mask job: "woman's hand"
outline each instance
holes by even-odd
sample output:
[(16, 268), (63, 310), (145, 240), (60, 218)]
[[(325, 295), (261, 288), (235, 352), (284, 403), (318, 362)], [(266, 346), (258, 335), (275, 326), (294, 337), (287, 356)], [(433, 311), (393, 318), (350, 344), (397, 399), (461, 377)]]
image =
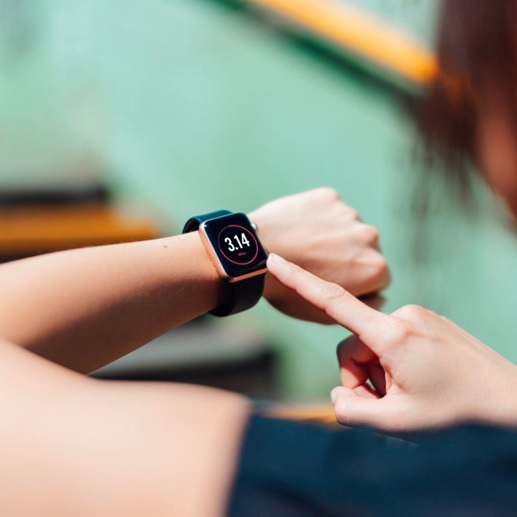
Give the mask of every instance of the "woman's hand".
[[(378, 249), (379, 234), (375, 228), (361, 222), (356, 211), (344, 204), (335, 190), (328, 188), (320, 188), (299, 194), (278, 199), (261, 207), (249, 215), (250, 219), (257, 224), (260, 238), (267, 250), (279, 254), (324, 279), (338, 284), (357, 296), (367, 295), (378, 291), (386, 287), (389, 281), (387, 262)], [(293, 317), (324, 323), (332, 323), (326, 315), (281, 284), (269, 273), (266, 277), (265, 296), (274, 307)]]
[(347, 425), (363, 425), (379, 427), (388, 431), (406, 431), (443, 426), (461, 421), (474, 420), (505, 425), (517, 425), (517, 367), (447, 319), (419, 306), (406, 306), (389, 315), (378, 312), (367, 306), (338, 285), (324, 281), (296, 266), (271, 255), (268, 263), (270, 272), (285, 285), (325, 312), (332, 319), (355, 334), (339, 344), (338, 355), (343, 386), (333, 389), (332, 396), (338, 421)]

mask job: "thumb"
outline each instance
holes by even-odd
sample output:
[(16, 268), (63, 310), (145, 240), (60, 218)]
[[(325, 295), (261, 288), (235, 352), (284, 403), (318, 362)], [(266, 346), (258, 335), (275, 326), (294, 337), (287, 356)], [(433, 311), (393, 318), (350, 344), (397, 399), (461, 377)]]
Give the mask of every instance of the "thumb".
[(333, 389), (331, 395), (334, 406), (335, 415), (339, 423), (346, 426), (367, 426), (380, 428), (388, 430), (398, 429), (400, 424), (394, 416), (394, 401), (387, 396), (379, 398), (368, 396), (361, 396), (355, 391), (349, 388), (340, 386)]

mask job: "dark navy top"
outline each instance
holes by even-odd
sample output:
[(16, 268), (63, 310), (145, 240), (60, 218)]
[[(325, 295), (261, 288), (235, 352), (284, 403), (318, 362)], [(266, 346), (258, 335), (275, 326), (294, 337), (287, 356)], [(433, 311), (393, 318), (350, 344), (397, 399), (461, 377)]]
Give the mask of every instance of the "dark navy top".
[(362, 516), (433, 517), (464, 516), (517, 516), (517, 430), (476, 425), (465, 425), (432, 432), (415, 433), (402, 439), (387, 437), (373, 430), (343, 430), (253, 416), (249, 422), (229, 506), (228, 517), (313, 517)]

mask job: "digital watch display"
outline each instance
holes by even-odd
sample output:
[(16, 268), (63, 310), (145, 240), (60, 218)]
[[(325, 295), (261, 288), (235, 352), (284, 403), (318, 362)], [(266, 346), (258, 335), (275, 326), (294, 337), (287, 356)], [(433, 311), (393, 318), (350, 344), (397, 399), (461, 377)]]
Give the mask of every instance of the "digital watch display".
[(185, 225), (183, 233), (197, 230), (204, 246), (219, 275), (229, 286), (229, 294), (228, 299), (224, 305), (210, 312), (218, 316), (225, 316), (243, 311), (255, 305), (262, 296), (266, 267), (267, 255), (258, 237), (254, 227), (246, 215), (242, 213), (232, 213), (221, 209), (220, 211), (190, 218)]
[(212, 250), (212, 259), (221, 276), (226, 277), (229, 282), (240, 281), (250, 277), (265, 273), (267, 255), (259, 241), (249, 220), (245, 214), (238, 213), (210, 220), (202, 223), (199, 229), (201, 239), (211, 245), (207, 249)]

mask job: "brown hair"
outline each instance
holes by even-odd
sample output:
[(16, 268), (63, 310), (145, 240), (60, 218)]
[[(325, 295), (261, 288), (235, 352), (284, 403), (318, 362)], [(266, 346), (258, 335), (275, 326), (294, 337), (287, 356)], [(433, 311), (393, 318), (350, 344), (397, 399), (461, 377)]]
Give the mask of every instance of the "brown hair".
[(469, 190), (469, 178), (468, 171), (477, 160), (476, 141), (480, 106), (495, 99), (507, 109), (517, 129), (517, 0), (442, 0), (438, 39), (439, 72), (435, 81), (431, 84), (418, 109), (419, 124), (425, 145), (424, 157), (427, 163), (444, 165), (448, 178), (453, 180), (463, 194)]

